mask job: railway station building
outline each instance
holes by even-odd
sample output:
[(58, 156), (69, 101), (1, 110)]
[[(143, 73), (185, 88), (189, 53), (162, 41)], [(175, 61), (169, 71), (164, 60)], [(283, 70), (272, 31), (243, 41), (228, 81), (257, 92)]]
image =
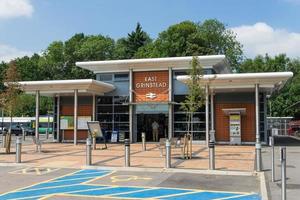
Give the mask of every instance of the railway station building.
[[(131, 142), (141, 142), (141, 133), (146, 132), (146, 141), (152, 141), (152, 124), (155, 120), (159, 125), (159, 138), (181, 137), (187, 132), (188, 122), (185, 112), (179, 108), (188, 93), (186, 83), (189, 78), (187, 71), (191, 65), (192, 57), (171, 57), (167, 58), (158, 58), (100, 61), (76, 62), (77, 66), (95, 73), (95, 79), (32, 81), (19, 82), (24, 92), (36, 95), (36, 117), (39, 117), (39, 100), (41, 95), (54, 97), (54, 139), (59, 142), (76, 142), (84, 141), (88, 136), (86, 121), (99, 121), (103, 130), (107, 133), (108, 139), (121, 142), (126, 138), (130, 138)], [(283, 87), (287, 80), (293, 76), (292, 72), (241, 73), (233, 73), (224, 55), (213, 55), (209, 56), (198, 56), (198, 60), (205, 73), (198, 84), (202, 84), (205, 91), (205, 105), (194, 114), (192, 124), (193, 142), (198, 143), (208, 142), (208, 136), (210, 132), (215, 132), (216, 143), (233, 144), (252, 144), (257, 138), (263, 142), (267, 140), (267, 100), (266, 96)], [(113, 137), (110, 135), (117, 135), (117, 138)]]

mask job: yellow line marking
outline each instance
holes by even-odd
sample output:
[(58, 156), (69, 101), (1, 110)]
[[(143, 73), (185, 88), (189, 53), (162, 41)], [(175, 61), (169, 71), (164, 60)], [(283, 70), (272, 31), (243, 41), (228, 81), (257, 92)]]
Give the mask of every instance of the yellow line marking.
[(65, 176), (71, 175), (79, 171), (76, 171), (65, 175), (64, 175), (57, 177), (47, 180), (36, 183), (28, 186), (19, 188), (8, 192), (6, 192), (0, 195), (0, 197), (10, 193), (17, 192), (17, 191), (32, 187), (40, 184), (50, 182), (58, 178), (61, 178)]
[(182, 193), (172, 194), (168, 195), (156, 196), (158, 197), (153, 197), (153, 199), (158, 199), (163, 198), (174, 197), (184, 195), (192, 194), (202, 192), (206, 192), (203, 190), (204, 191), (198, 190), (200, 191), (194, 191)]
[[(102, 198), (117, 199), (124, 199), (133, 200), (137, 200), (137, 198), (123, 197), (119, 198), (121, 197), (106, 196), (99, 196), (85, 195), (84, 197), (93, 198), (97, 198), (95, 199)], [(58, 196), (73, 197), (71, 196), (76, 197), (81, 197), (81, 198), (84, 196), (79, 195), (69, 194), (60, 194), (56, 195)], [(145, 198), (145, 200), (150, 200), (150, 198)]]
[(152, 180), (152, 178), (148, 177), (141, 177), (133, 175), (117, 175), (119, 176), (115, 176), (111, 177), (111, 179), (113, 183), (116, 182), (124, 182), (134, 180)]
[(254, 194), (256, 193), (250, 193), (248, 194), (243, 194), (234, 196), (221, 198), (220, 198), (214, 200), (225, 200), (229, 199), (242, 197), (247, 196)]
[(80, 184), (89, 184), (89, 183), (97, 180), (110, 175), (116, 172), (117, 171), (112, 171), (109, 173), (105, 174), (101, 176), (96, 177), (92, 179), (82, 183)]

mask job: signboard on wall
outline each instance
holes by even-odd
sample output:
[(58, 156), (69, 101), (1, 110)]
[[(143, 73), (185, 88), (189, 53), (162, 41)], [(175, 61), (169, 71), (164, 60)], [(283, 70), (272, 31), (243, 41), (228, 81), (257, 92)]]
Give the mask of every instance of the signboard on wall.
[[(72, 116), (61, 116), (60, 119), (60, 129), (63, 130), (73, 130), (74, 128), (74, 117)], [(78, 116), (78, 122), (77, 129), (80, 130), (88, 130), (87, 122), (90, 121), (91, 121), (91, 116)]]
[(134, 72), (133, 75), (133, 82), (134, 98), (134, 102), (166, 102), (168, 101), (169, 87), (169, 75), (168, 71), (148, 71), (146, 72)]
[(81, 130), (88, 130), (88, 127), (87, 122), (90, 121), (91, 121), (91, 116), (79, 116), (78, 119), (78, 129)]
[(61, 116), (60, 119), (60, 129), (63, 130), (69, 130), (74, 129), (74, 117), (72, 116)]

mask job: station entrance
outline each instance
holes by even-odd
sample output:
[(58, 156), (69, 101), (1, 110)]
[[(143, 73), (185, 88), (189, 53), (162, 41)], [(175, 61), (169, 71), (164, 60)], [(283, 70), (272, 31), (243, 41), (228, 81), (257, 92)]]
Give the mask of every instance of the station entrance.
[(146, 141), (151, 142), (158, 142), (160, 138), (167, 138), (168, 134), (168, 115), (167, 113), (168, 105), (157, 105), (153, 106), (145, 105), (138, 105), (137, 108), (136, 117), (137, 121), (136, 126), (137, 124), (137, 141), (140, 142), (143, 131), (146, 135)]

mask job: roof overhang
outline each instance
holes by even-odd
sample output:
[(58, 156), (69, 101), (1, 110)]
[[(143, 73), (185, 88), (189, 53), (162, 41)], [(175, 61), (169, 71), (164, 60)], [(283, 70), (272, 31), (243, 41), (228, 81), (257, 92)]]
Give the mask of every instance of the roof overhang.
[(75, 80), (58, 80), (36, 81), (25, 81), (19, 82), (19, 84), (22, 90), (26, 93), (31, 94), (37, 92), (35, 91), (39, 91), (41, 95), (49, 96), (62, 95), (67, 95), (74, 94), (74, 90), (78, 90), (78, 93), (85, 94), (91, 94), (102, 95), (115, 89), (113, 85), (99, 81), (91, 79), (77, 79)]
[[(200, 84), (207, 85), (215, 91), (241, 90), (254, 89), (255, 84), (259, 84), (259, 88), (263, 90), (270, 91), (274, 89), (279, 88), (283, 86), (287, 80), (293, 76), (293, 72), (267, 72), (263, 73), (245, 73), (229, 74), (225, 74), (203, 75), (200, 81)], [(190, 76), (177, 76), (177, 80), (182, 81), (180, 82), (186, 83), (190, 78)]]
[[(165, 70), (171, 67), (174, 69), (185, 69), (189, 68), (191, 62), (193, 57), (191, 55), (186, 57), (178, 57), (156, 58), (136, 59), (116, 60), (98, 61), (76, 62), (76, 65), (80, 67), (91, 71), (95, 73), (116, 72), (126, 72), (133, 68), (134, 71), (153, 70)], [(197, 56), (202, 67), (205, 68), (211, 68), (216, 66), (216, 70), (228, 71), (229, 69), (228, 64), (224, 55), (210, 55), (208, 56)], [(223, 65), (222, 69), (220, 69), (220, 65)]]

